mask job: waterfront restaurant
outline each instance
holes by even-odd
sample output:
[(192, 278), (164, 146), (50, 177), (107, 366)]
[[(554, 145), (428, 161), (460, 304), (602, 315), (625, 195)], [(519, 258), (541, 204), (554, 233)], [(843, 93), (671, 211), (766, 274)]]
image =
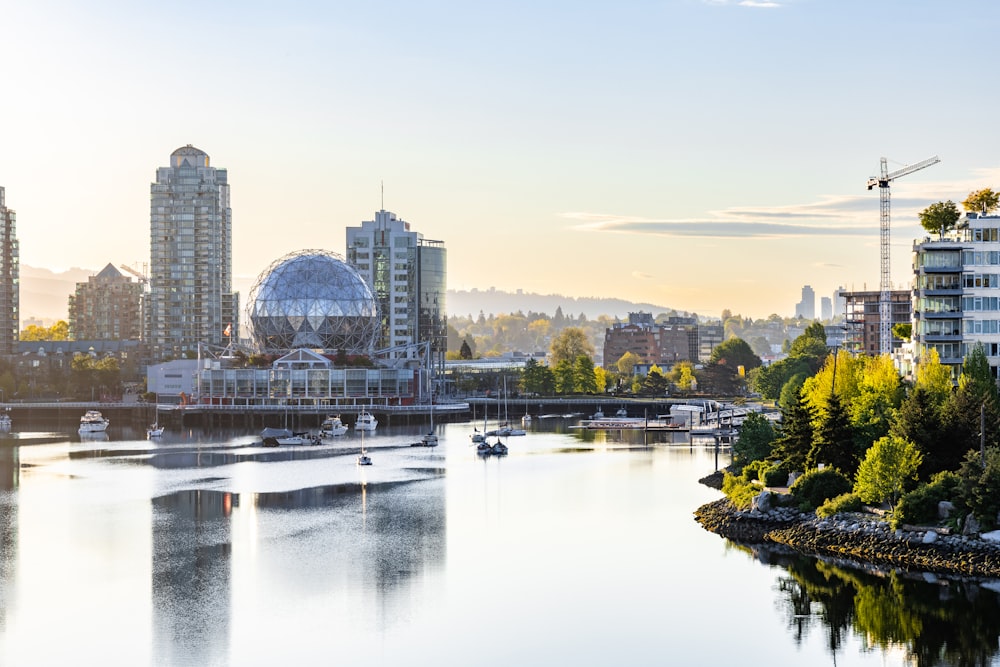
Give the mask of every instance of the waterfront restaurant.
[(302, 406), (407, 405), (414, 404), (418, 387), (418, 370), (411, 368), (334, 368), (333, 362), (327, 357), (307, 349), (297, 349), (274, 361), (270, 368), (232, 368), (228, 359), (203, 359), (197, 374), (197, 392), (192, 402), (200, 404), (247, 406), (279, 405)]

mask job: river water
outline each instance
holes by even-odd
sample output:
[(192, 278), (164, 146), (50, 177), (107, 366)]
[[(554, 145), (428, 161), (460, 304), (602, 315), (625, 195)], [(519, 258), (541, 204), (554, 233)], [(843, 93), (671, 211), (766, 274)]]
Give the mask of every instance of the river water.
[(717, 665), (761, 662), (770, 665), (876, 665), (997, 664), (1000, 617), (996, 582), (951, 581), (855, 568), (779, 552), (743, 548), (705, 531), (691, 518), (696, 507), (720, 496), (696, 480), (728, 462), (728, 452), (672, 434), (676, 442), (643, 443), (641, 436), (574, 431), (571, 419), (536, 420), (525, 437), (509, 437), (510, 455), (482, 459), (469, 444), (472, 424), (437, 425), (442, 444), (434, 449), (410, 447), (420, 430), (383, 428), (363, 441), (375, 465), (355, 465), (362, 438), (353, 432), (329, 445), (264, 449), (248, 433), (169, 432), (157, 443), (113, 425), (107, 440), (82, 440), (74, 433), (20, 433), (0, 441), (0, 665), (65, 665)]

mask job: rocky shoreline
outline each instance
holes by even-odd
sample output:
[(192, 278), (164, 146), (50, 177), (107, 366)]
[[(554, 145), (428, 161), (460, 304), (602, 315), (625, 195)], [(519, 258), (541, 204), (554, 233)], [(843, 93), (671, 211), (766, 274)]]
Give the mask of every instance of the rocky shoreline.
[[(928, 572), (943, 575), (989, 578), (1000, 578), (1000, 544), (975, 536), (951, 535), (932, 527), (912, 527), (894, 530), (884, 521), (872, 515), (860, 513), (845, 514), (825, 519), (789, 507), (776, 507), (765, 512), (737, 510), (726, 498), (699, 507), (694, 517), (705, 529), (736, 542), (747, 544), (776, 543), (806, 554), (849, 559), (862, 564), (876, 564), (908, 571)], [(703, 482), (712, 486), (707, 477)]]

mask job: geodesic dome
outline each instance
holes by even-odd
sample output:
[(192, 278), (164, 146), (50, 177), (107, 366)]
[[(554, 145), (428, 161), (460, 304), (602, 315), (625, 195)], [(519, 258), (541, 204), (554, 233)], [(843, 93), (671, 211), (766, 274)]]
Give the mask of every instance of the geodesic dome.
[(296, 348), (321, 349), (327, 353), (370, 354), (379, 335), (380, 321), (377, 304), (366, 282), (357, 272), (334, 253), (320, 250), (303, 250), (281, 257), (260, 274), (249, 295), (249, 317), (253, 339), (258, 350), (265, 353), (283, 353)]

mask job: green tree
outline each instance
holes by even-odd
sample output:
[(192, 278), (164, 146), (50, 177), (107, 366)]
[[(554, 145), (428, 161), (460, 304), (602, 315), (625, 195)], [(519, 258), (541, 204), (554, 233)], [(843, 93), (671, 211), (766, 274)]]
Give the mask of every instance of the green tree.
[(792, 470), (805, 470), (807, 457), (811, 449), (814, 435), (812, 410), (804, 398), (800, 393), (798, 400), (790, 401), (788, 405), (782, 407), (782, 420), (778, 435), (774, 442), (771, 458), (777, 459), (786, 463), (788, 468)]
[(564, 394), (573, 394), (576, 390), (576, 372), (574, 363), (567, 359), (563, 359), (555, 365), (553, 370), (555, 379), (555, 389), (557, 393)]
[(921, 455), (914, 443), (897, 436), (885, 436), (876, 441), (868, 450), (858, 469), (854, 490), (865, 503), (879, 503), (888, 502), (892, 509), (906, 488), (907, 483), (916, 479), (916, 474), (921, 461)]
[(575, 388), (577, 392), (593, 394), (597, 392), (597, 385), (593, 360), (588, 355), (581, 355), (576, 358), (574, 367), (576, 379), (575, 380)]
[(988, 215), (996, 211), (1000, 204), (1000, 194), (989, 188), (972, 191), (962, 203), (963, 207), (966, 211), (979, 213), (983, 215)]
[(892, 328), (892, 335), (897, 338), (908, 342), (912, 336), (912, 324), (908, 322), (904, 323), (900, 322), (893, 325)]
[(584, 330), (578, 327), (566, 327), (552, 342), (550, 348), (551, 362), (557, 369), (561, 361), (567, 361), (572, 365), (580, 355), (585, 355), (593, 359), (595, 352), (594, 346), (589, 341)]
[(943, 202), (939, 202), (932, 204), (919, 213), (918, 217), (921, 225), (925, 230), (931, 233), (937, 233), (941, 236), (954, 228), (961, 216), (961, 214), (956, 204), (950, 200)]
[(726, 365), (734, 370), (741, 366), (748, 371), (761, 365), (761, 360), (744, 340), (740, 338), (733, 337), (718, 345), (712, 352), (709, 363)]
[(918, 471), (919, 479), (928, 480), (936, 473), (947, 470), (957, 470), (965, 451), (958, 448), (949, 433), (945, 431), (941, 413), (943, 404), (937, 401), (931, 392), (923, 386), (916, 386), (902, 402), (892, 421), (890, 434), (914, 443), (922, 456), (922, 462)]
[(977, 342), (970, 351), (966, 354), (958, 384), (959, 391), (967, 391), (976, 399), (983, 401), (996, 401), (998, 396), (996, 382), (993, 378), (992, 373), (984, 347), (981, 342)]
[(643, 380), (641, 392), (646, 395), (655, 396), (663, 396), (666, 392), (668, 385), (668, 380), (657, 366), (654, 365)]
[(818, 417), (812, 444), (806, 460), (806, 467), (811, 468), (817, 467), (819, 463), (829, 464), (849, 477), (853, 477), (858, 464), (854, 443), (853, 432), (847, 412), (836, 395), (830, 395), (827, 402), (827, 407)]
[(733, 457), (736, 464), (742, 467), (754, 461), (763, 460), (771, 454), (774, 441), (776, 437), (775, 430), (770, 421), (763, 414), (754, 412), (746, 416), (740, 429), (740, 436), (733, 445)]
[(633, 374), (635, 365), (641, 361), (641, 358), (633, 352), (627, 351), (617, 360), (616, 365), (617, 369), (623, 376), (628, 377)]
[(467, 340), (463, 340), (460, 348), (459, 355), (460, 359), (468, 360), (472, 359), (472, 351), (470, 346)]
[(986, 529), (991, 529), (997, 526), (1000, 509), (1000, 449), (990, 446), (985, 452), (985, 466), (979, 451), (969, 452), (959, 468), (959, 492), (961, 503), (968, 507)]
[(915, 387), (924, 389), (939, 409), (952, 393), (953, 386), (951, 372), (948, 366), (941, 364), (937, 350), (932, 348), (929, 353), (917, 366), (916, 370)]

